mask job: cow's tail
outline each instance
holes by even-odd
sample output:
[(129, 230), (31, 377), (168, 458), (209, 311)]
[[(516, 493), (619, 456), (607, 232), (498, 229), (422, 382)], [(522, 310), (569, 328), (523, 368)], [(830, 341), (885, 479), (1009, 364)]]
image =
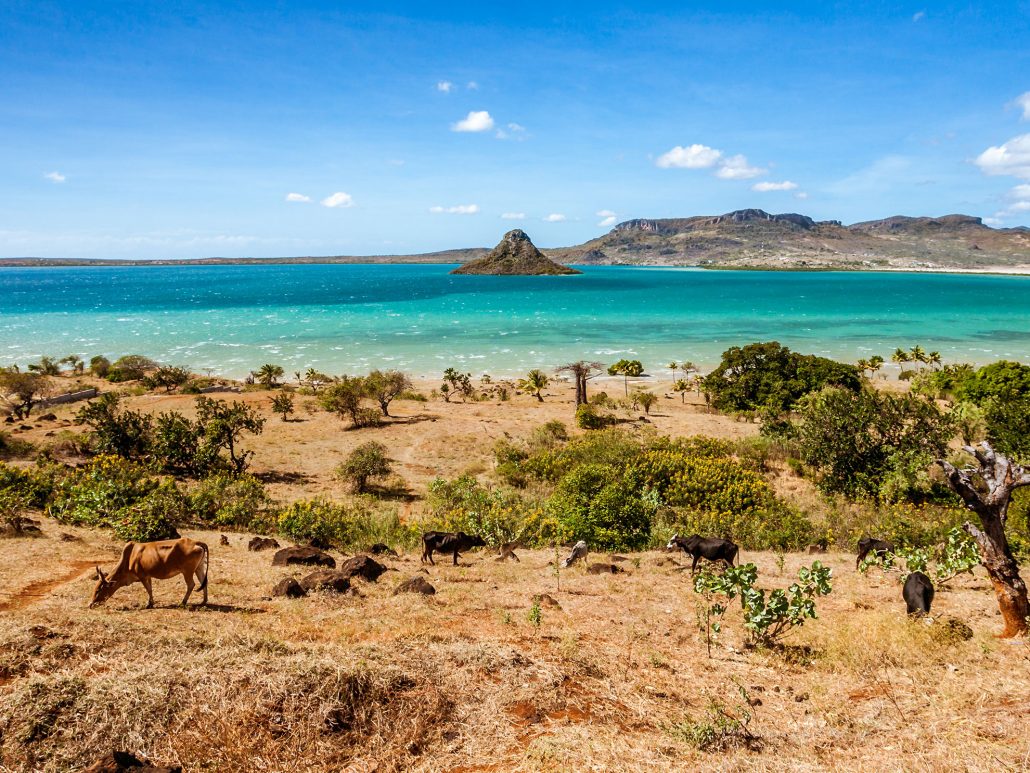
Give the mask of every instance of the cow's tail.
[(198, 542), (197, 544), (204, 550), (204, 569), (203, 578), (198, 588), (200, 591), (207, 589), (208, 584), (210, 560), (209, 559), (209, 550), (206, 543)]

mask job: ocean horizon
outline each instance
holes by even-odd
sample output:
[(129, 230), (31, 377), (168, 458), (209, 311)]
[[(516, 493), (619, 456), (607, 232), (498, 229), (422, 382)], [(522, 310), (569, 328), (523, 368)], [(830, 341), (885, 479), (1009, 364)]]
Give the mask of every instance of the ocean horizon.
[(1022, 276), (916, 273), (734, 271), (685, 268), (582, 266), (583, 275), (562, 277), (450, 276), (454, 264), (279, 264), (267, 265), (3, 268), (0, 272), (0, 365), (25, 365), (43, 356), (144, 354), (159, 361), (239, 379), (268, 361), (283, 366), (288, 375), (312, 367), (331, 374), (362, 373), (374, 368), (398, 368), (418, 377), (436, 377), (447, 367), (504, 378), (582, 358), (608, 363), (623, 358), (640, 359), (652, 376), (667, 373), (667, 362), (690, 360), (705, 369), (717, 364), (725, 348), (774, 339), (796, 350), (849, 361), (916, 345), (940, 352), (944, 361), (982, 363), (1000, 359), (1030, 360), (1030, 278)]

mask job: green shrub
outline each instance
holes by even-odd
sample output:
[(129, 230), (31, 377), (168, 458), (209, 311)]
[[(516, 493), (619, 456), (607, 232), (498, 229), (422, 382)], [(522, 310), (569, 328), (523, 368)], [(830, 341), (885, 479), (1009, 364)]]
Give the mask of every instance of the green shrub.
[(854, 550), (858, 540), (863, 536), (871, 536), (892, 541), (897, 545), (920, 547), (932, 546), (942, 541), (953, 528), (962, 524), (967, 518), (967, 513), (959, 505), (903, 502), (895, 503), (877, 503), (870, 501), (853, 502), (839, 498), (829, 500), (830, 507), (825, 515), (824, 533), (819, 536), (829, 544), (848, 551)]
[(570, 540), (585, 540), (594, 550), (627, 550), (643, 548), (649, 543), (652, 520), (658, 508), (658, 500), (652, 491), (643, 491), (626, 478), (621, 477), (615, 468), (599, 464), (587, 464), (578, 467), (562, 479), (547, 504), (547, 511), (569, 535)]
[(184, 520), (186, 512), (184, 498), (172, 483), (164, 483), (140, 500), (121, 509), (112, 519), (112, 524), (115, 535), (124, 541), (147, 542), (175, 538), (179, 536), (176, 525)]
[(260, 480), (248, 474), (236, 476), (226, 473), (218, 473), (202, 480), (189, 491), (187, 497), (189, 512), (201, 525), (263, 532), (268, 530), (270, 525), (269, 510), (274, 504)]
[(601, 429), (606, 426), (612, 423), (612, 419), (598, 411), (594, 404), (580, 404), (576, 410), (575, 419), (577, 427), (582, 429), (593, 430)]
[(147, 468), (117, 456), (103, 455), (92, 458), (89, 463), (61, 480), (56, 487), (47, 508), (48, 514), (60, 521), (77, 525), (98, 527), (113, 528), (119, 515), (123, 510), (140, 502), (159, 486), (159, 482), (151, 476)]
[(427, 503), (430, 509), (432, 527), (448, 531), (463, 531), (481, 536), (488, 544), (497, 545), (519, 539), (529, 546), (545, 541), (550, 534), (544, 527), (541, 509), (533, 503), (524, 501), (517, 493), (501, 489), (489, 489), (470, 476), (463, 476), (450, 481), (438, 478), (431, 482), (428, 489)]
[(11, 492), (24, 500), (27, 507), (38, 509), (44, 508), (54, 487), (57, 465), (51, 466), (44, 465), (28, 470), (14, 467), (0, 462), (0, 491), (7, 491)]
[(341, 546), (349, 544), (352, 536), (353, 513), (344, 505), (324, 499), (294, 501), (280, 510), (276, 520), (277, 530), (282, 534), (298, 542), (312, 541), (319, 544)]
[(385, 477), (391, 473), (392, 468), (386, 447), (381, 443), (375, 441), (371, 441), (360, 445), (353, 450), (342, 464), (337, 467), (336, 472), (337, 477), (349, 483), (356, 493), (364, 493), (368, 488), (370, 479)]

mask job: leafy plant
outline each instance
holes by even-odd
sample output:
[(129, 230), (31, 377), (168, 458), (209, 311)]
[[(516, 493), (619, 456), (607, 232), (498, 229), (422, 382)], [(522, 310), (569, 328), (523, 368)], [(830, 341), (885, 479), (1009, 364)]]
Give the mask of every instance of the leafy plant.
[(799, 572), (799, 581), (790, 585), (787, 589), (766, 590), (755, 587), (758, 576), (756, 565), (750, 564), (727, 568), (723, 573), (701, 572), (695, 576), (694, 587), (697, 593), (708, 592), (725, 595), (729, 600), (739, 598), (749, 645), (770, 647), (781, 644), (784, 637), (804, 624), (805, 620), (816, 617), (815, 599), (831, 592), (832, 570), (816, 560), (811, 567), (802, 567)]
[(279, 391), (272, 399), (271, 405), (273, 413), (281, 415), (282, 421), (287, 422), (289, 416), (294, 413), (294, 400), (292, 395), (288, 392), (284, 391)]
[(336, 473), (338, 477), (348, 482), (356, 493), (364, 493), (368, 488), (369, 479), (385, 477), (390, 474), (392, 470), (386, 447), (378, 442), (372, 441), (360, 445), (351, 452), (343, 463), (337, 467)]

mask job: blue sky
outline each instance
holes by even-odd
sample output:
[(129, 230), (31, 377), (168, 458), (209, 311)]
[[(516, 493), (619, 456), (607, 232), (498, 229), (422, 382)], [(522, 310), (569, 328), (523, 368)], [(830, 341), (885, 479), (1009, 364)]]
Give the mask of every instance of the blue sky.
[(0, 9), (0, 256), (129, 257), (264, 256), (405, 253), (494, 243), (510, 227), (521, 227), (544, 247), (579, 243), (628, 218), (716, 214), (748, 206), (852, 222), (898, 214), (973, 213), (1001, 226), (1030, 225), (1030, 4), (804, 4), (677, 4), (554, 3), (524, 6), (464, 3), (392, 5), (301, 2), (5, 2)]

